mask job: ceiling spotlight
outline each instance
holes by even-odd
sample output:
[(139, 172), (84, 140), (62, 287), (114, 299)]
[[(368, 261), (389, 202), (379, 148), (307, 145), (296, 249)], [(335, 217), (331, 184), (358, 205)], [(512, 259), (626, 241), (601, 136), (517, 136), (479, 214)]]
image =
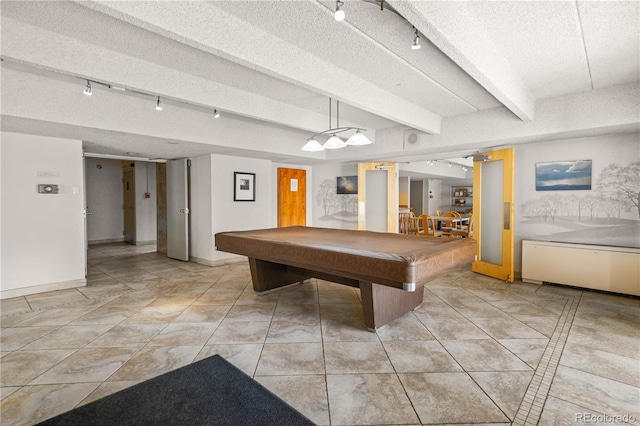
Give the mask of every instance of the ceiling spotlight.
[(462, 170), (466, 172), (468, 170), (467, 167), (463, 166), (462, 165)]
[(325, 149), (315, 138), (310, 138), (307, 142), (302, 148), (303, 151), (309, 151), (313, 152), (322, 151)]
[(452, 167), (452, 163), (448, 163), (448, 166), (451, 167)]
[(345, 13), (341, 8), (344, 4), (344, 2), (337, 0), (336, 3), (336, 9), (334, 15), (335, 20), (339, 22), (343, 21), (345, 18)]
[(92, 95), (92, 90), (91, 83), (88, 79), (86, 87), (83, 92), (85, 95), (90, 96)]
[(219, 118), (220, 116), (220, 115), (217, 111), (217, 109), (214, 109), (214, 118)]
[(420, 38), (417, 29), (415, 29), (414, 39), (413, 43), (411, 47), (414, 50), (416, 50), (421, 48), (420, 42)]
[(155, 109), (159, 111), (163, 110), (163, 108), (161, 104), (160, 97), (158, 96), (156, 105)]

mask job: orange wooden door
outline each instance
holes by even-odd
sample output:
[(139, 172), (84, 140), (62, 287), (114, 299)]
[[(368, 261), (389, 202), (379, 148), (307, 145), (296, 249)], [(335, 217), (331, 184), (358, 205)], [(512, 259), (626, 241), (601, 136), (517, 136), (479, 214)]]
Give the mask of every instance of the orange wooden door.
[(299, 169), (278, 168), (278, 227), (283, 227), (299, 225), (306, 226), (306, 171)]

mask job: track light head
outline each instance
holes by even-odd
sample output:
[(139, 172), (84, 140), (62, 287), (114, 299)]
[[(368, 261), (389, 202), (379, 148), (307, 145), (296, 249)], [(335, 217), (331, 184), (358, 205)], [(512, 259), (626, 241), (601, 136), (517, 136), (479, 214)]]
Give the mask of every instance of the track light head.
[(158, 96), (156, 105), (155, 109), (159, 111), (163, 110), (162, 103), (161, 105), (160, 97)]
[(214, 118), (218, 118), (220, 117), (220, 113), (217, 112), (217, 109), (214, 109)]
[(416, 30), (415, 28), (414, 39), (413, 43), (411, 47), (413, 50), (417, 50), (421, 48), (420, 41), (420, 39), (417, 28)]
[(91, 83), (88, 79), (86, 87), (83, 92), (85, 95), (90, 96), (92, 95), (92, 90)]
[(336, 3), (336, 9), (334, 15), (335, 20), (339, 22), (342, 22), (345, 18), (345, 13), (341, 8), (344, 4), (344, 2), (337, 0)]

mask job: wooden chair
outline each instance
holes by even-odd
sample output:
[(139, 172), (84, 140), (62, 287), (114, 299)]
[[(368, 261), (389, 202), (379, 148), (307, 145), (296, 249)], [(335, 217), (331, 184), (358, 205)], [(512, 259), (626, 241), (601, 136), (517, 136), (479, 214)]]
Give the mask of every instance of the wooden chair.
[(415, 218), (415, 214), (412, 212), (408, 212), (406, 213), (399, 213), (399, 233), (406, 234), (410, 234), (411, 232), (411, 223), (413, 218)]
[[(443, 232), (446, 236), (450, 235), (450, 231), (457, 229), (456, 223), (452, 221), (450, 222), (443, 222), (441, 228)], [(453, 211), (449, 211), (442, 214), (443, 217), (452, 217), (450, 218), (460, 217), (459, 213)]]
[(418, 235), (428, 236), (439, 237), (443, 236), (443, 232), (436, 229), (435, 220), (429, 215), (423, 214), (419, 216), (419, 218), (423, 228), (418, 233)]
[(454, 229), (450, 231), (450, 235), (451, 237), (462, 238), (472, 238), (473, 236), (473, 217), (470, 217), (468, 227), (467, 225), (465, 229)]

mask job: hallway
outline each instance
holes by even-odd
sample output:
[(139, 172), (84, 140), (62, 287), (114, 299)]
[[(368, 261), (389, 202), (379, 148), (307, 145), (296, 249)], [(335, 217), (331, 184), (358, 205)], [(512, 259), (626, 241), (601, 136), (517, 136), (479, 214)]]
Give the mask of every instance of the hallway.
[(426, 284), (423, 306), (372, 334), (364, 328), (358, 289), (314, 279), (311, 283), (290, 286), (262, 296), (254, 294), (247, 261), (212, 267), (169, 259), (153, 247), (115, 243), (89, 246), (88, 287), (1, 300), (1, 419), (3, 425), (31, 424), (174, 369), (218, 353), (320, 425), (418, 424), (580, 424), (600, 416), (620, 416), (620, 423), (640, 423), (640, 300), (560, 287), (502, 282), (461, 268)]

